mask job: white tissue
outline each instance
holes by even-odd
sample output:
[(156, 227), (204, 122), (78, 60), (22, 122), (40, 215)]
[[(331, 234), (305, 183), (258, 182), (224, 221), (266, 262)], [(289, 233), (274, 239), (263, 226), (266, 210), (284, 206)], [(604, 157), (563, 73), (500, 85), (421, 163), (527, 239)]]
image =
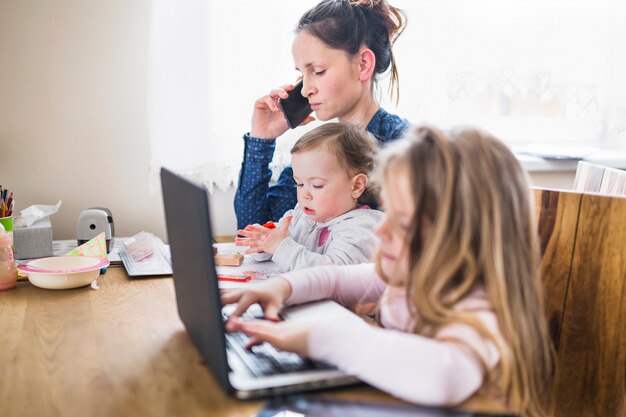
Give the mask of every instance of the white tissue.
[(123, 245), (127, 251), (132, 257), (134, 261), (139, 262), (155, 253), (162, 242), (151, 233), (143, 231), (124, 241)]
[(15, 218), (14, 223), (14, 227), (26, 227), (30, 226), (37, 221), (49, 216), (57, 212), (61, 205), (62, 201), (61, 200), (55, 205), (33, 205), (22, 210), (21, 209), (20, 215)]

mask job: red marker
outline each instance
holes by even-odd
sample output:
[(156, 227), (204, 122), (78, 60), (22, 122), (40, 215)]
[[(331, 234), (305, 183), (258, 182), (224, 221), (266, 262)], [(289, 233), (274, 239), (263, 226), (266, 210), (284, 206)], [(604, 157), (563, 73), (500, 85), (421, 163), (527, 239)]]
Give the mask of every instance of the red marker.
[(272, 221), (269, 221), (262, 225), (262, 226), (269, 229), (274, 229), (276, 228), (276, 224)]
[(235, 282), (247, 282), (251, 280), (252, 276), (248, 274), (218, 274), (218, 280), (220, 281)]

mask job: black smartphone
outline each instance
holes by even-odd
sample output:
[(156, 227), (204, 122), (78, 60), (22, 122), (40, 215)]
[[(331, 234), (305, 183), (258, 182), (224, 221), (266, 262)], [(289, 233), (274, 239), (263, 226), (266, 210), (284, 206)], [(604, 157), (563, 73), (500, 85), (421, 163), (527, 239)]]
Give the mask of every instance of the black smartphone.
[(301, 124), (312, 111), (312, 109), (308, 101), (308, 99), (301, 94), (303, 85), (302, 79), (295, 84), (294, 89), (288, 92), (288, 98), (278, 100), (279, 105), (284, 115), (288, 125), (292, 130)]

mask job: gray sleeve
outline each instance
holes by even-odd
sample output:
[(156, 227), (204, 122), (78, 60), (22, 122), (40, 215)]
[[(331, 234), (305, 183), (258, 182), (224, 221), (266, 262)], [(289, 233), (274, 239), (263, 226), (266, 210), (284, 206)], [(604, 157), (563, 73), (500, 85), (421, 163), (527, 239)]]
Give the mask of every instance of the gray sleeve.
[(347, 220), (334, 226), (332, 230), (329, 243), (323, 254), (309, 250), (289, 237), (283, 240), (271, 259), (283, 268), (291, 270), (320, 265), (342, 265), (366, 263), (372, 261), (377, 241), (374, 230), (377, 225), (377, 220), (370, 217), (360, 217)]

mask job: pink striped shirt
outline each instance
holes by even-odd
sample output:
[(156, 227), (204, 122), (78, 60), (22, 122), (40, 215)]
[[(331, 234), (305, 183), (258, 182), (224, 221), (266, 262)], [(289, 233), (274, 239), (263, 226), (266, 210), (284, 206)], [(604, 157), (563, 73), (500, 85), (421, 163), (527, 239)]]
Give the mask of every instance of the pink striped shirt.
[[(309, 334), (308, 349), (311, 358), (330, 362), (367, 383), (406, 401), (433, 406), (446, 406), (458, 404), (477, 392), (483, 385), (484, 377), (479, 358), (491, 369), (499, 362), (499, 354), (494, 344), (467, 325), (455, 324), (444, 327), (432, 338), (410, 333), (417, 317), (412, 316), (408, 308), (404, 289), (387, 286), (376, 273), (374, 263), (342, 266), (324, 266), (295, 271), (284, 276), (292, 285), (292, 293), (286, 304), (294, 304), (323, 299), (332, 299), (348, 307), (353, 307), (360, 303), (380, 302), (381, 321), (383, 328), (369, 325), (360, 318), (336, 320), (319, 320), (313, 324)], [(474, 312), (477, 318), (495, 335), (500, 335), (497, 319), (483, 289), (477, 289), (460, 302), (455, 308)]]

